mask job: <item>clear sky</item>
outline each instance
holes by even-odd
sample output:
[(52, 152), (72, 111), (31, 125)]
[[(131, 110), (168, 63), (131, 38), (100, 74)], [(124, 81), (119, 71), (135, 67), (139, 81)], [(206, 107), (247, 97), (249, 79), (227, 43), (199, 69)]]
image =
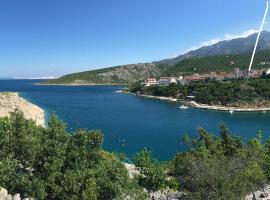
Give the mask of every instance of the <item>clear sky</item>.
[[(220, 40), (226, 38), (232, 38), (253, 29), (258, 29), (265, 9), (265, 0), (259, 0), (0, 0), (0, 77), (17, 77), (28, 78), (52, 76), (58, 76), (69, 73), (123, 64), (152, 61), (175, 56), (184, 52), (189, 49)], [(267, 24), (265, 29), (269, 30), (270, 24)]]

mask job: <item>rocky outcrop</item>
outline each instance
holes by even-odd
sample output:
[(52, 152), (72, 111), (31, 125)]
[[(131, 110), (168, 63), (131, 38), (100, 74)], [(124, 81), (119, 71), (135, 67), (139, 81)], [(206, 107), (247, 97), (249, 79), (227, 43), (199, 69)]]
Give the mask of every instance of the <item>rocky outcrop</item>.
[(18, 194), (13, 195), (9, 194), (7, 190), (4, 188), (0, 187), (0, 200), (34, 200), (31, 198), (26, 198), (22, 199), (20, 195), (21, 194), (16, 193)]
[(47, 81), (39, 84), (64, 85), (115, 85), (130, 84), (134, 83), (138, 81), (142, 81), (149, 77), (154, 77), (162, 75), (160, 69), (157, 65), (150, 63), (139, 63), (135, 64), (124, 65), (108, 68), (77, 73), (71, 74), (66, 75), (57, 79)]
[(167, 189), (163, 191), (149, 192), (148, 192), (150, 196), (150, 200), (186, 200), (187, 198), (187, 197), (183, 192), (175, 191), (168, 189)]
[(12, 93), (2, 92), (4, 93), (0, 93), (0, 117), (2, 117), (9, 116), (10, 112), (12, 112), (16, 109), (18, 109), (22, 111), (23, 112), (26, 119), (33, 119), (38, 125), (45, 126), (45, 115), (43, 110), (39, 107), (27, 101), (21, 97), (20, 97), (18, 93)]
[(270, 185), (267, 186), (261, 190), (254, 192), (248, 195), (245, 199), (246, 200), (270, 200)]

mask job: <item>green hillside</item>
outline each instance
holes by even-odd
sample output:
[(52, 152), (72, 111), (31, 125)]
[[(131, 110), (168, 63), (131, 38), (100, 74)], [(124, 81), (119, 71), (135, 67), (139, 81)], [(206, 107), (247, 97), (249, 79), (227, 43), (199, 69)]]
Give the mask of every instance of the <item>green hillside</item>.
[[(214, 71), (231, 71), (235, 68), (238, 67), (242, 69), (247, 69), (250, 61), (251, 54), (235, 54), (233, 55), (215, 56), (200, 58), (192, 58), (186, 59), (174, 65), (146, 63), (142, 64), (136, 64), (120, 66), (102, 69), (83, 72), (66, 75), (58, 79), (52, 80), (44, 83), (47, 84), (84, 84), (111, 85), (115, 84), (119, 85), (124, 84), (132, 84), (139, 81), (142, 81), (151, 76), (156, 77), (165, 76), (169, 75), (173, 76), (182, 74), (203, 73)], [(258, 51), (255, 58), (253, 68), (266, 68), (270, 67), (270, 50)]]
[(160, 76), (160, 70), (155, 64), (147, 63), (145, 64), (136, 64), (120, 66), (102, 69), (83, 72), (66, 75), (58, 79), (50, 80), (44, 84), (84, 84), (110, 85), (117, 84), (115, 85), (127, 84), (131, 84), (135, 82), (144, 80), (150, 76)]
[[(173, 66), (168, 68), (163, 68), (165, 69), (163, 73), (169, 75), (169, 74), (174, 75), (181, 74), (202, 73), (214, 71), (231, 71), (235, 68), (237, 67), (243, 69), (247, 69), (249, 65), (251, 56), (251, 54), (236, 54), (234, 55), (214, 56), (210, 57), (200, 58), (196, 58), (186, 59)], [(266, 68), (270, 66), (270, 50), (264, 50), (266, 51), (261, 51), (256, 54), (253, 65), (254, 69), (257, 68)], [(265, 64), (263, 63), (261, 62), (265, 62)]]

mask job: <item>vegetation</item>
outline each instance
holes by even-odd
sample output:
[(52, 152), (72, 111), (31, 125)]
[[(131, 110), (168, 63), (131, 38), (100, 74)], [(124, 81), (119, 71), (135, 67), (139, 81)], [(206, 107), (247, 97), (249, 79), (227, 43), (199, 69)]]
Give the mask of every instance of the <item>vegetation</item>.
[(269, 76), (264, 78), (252, 79), (237, 79), (221, 81), (203, 81), (193, 82), (189, 84), (184, 86), (173, 84), (166, 86), (156, 86), (144, 87), (140, 84), (137, 84), (130, 86), (130, 92), (139, 93), (156, 96), (176, 97), (181, 99), (188, 100), (188, 96), (194, 96), (194, 99), (196, 102), (210, 105), (217, 105), (237, 107), (247, 108), (252, 107), (252, 108), (259, 107), (270, 107), (270, 80)]
[[(174, 75), (181, 74), (204, 73), (212, 72), (212, 71), (216, 72), (225, 71), (223, 72), (228, 72), (233, 71), (234, 68), (239, 68), (243, 70), (246, 69), (249, 64), (250, 60), (251, 54), (233, 54), (231, 55), (214, 56), (199, 58), (194, 58), (186, 59), (176, 64), (171, 67), (167, 67), (164, 71), (163, 74)], [(270, 60), (269, 56), (270, 50), (266, 50), (264, 51), (260, 51), (256, 53), (256, 56), (254, 60), (254, 69), (259, 68), (269, 68), (270, 66)]]
[(133, 180), (129, 178), (127, 171), (120, 160), (116, 155), (107, 152), (102, 149), (103, 137), (99, 131), (93, 131), (79, 130), (69, 135), (65, 130), (65, 125), (62, 123), (53, 115), (49, 123), (47, 128), (37, 127), (33, 121), (24, 119), (23, 114), (17, 111), (11, 114), (10, 118), (0, 118), (0, 185), (9, 190), (10, 193), (19, 193), (24, 197), (33, 197), (37, 199), (94, 199), (124, 199), (124, 197), (129, 196), (133, 199), (145, 199), (146, 195), (138, 184)]
[(220, 199), (237, 200), (243, 197), (248, 193), (264, 186), (270, 179), (270, 138), (263, 144), (262, 139), (262, 133), (258, 132), (256, 137), (247, 142), (236, 136), (232, 135), (224, 124), (220, 124), (220, 135), (212, 135), (202, 128), (198, 128), (198, 138), (189, 138), (186, 134), (182, 140), (188, 149), (184, 152), (178, 153), (173, 160), (163, 164), (153, 158), (151, 152), (146, 149), (136, 155), (134, 159), (135, 164), (140, 173), (131, 180), (119, 157), (102, 149), (103, 135), (98, 131), (79, 130), (72, 134), (68, 134), (65, 130), (65, 125), (53, 115), (46, 129), (35, 125), (34, 121), (24, 119), (23, 114), (16, 110), (11, 116), (0, 119), (0, 185), (6, 188), (12, 193), (19, 193), (24, 197), (33, 197), (37, 199), (98, 199), (102, 200), (113, 199), (148, 199), (147, 195), (142, 188), (153, 191), (162, 190), (168, 188), (185, 192), (189, 199), (215, 200)]
[(179, 95), (180, 90), (179, 85), (174, 83), (169, 85), (170, 86), (160, 86), (156, 85), (147, 87), (144, 87), (141, 83), (137, 83), (133, 85), (132, 84), (129, 88), (129, 91), (133, 93), (141, 93), (153, 96), (160, 96), (171, 97), (175, 97)]
[(191, 139), (187, 136), (183, 137), (183, 141), (187, 146), (187, 151), (182, 153), (177, 154), (173, 162), (172, 172), (174, 176), (178, 178), (181, 183), (182, 188), (181, 189), (186, 191), (191, 199), (203, 200), (208, 199), (216, 199), (237, 200), (243, 198), (246, 194), (263, 186), (270, 178), (269, 170), (270, 148), (270, 140), (268, 139), (266, 143), (262, 145), (262, 135), (259, 131), (256, 138), (252, 139), (246, 143), (240, 138), (230, 134), (228, 129), (221, 123), (220, 130), (220, 137), (212, 135), (202, 128), (198, 128), (198, 138)]
[(119, 66), (96, 70), (89, 71), (77, 73), (66, 75), (57, 79), (45, 82), (45, 84), (90, 84), (111, 85), (121, 85), (130, 84), (135, 82), (139, 80), (143, 80), (151, 76), (160, 76), (160, 70), (155, 64), (147, 63), (143, 64), (139, 64), (125, 65)]
[(156, 191), (161, 190), (168, 188), (175, 189), (175, 190), (179, 188), (179, 184), (175, 178), (171, 177), (169, 178), (167, 173), (166, 172), (168, 166), (164, 164), (159, 163), (157, 160), (152, 157), (152, 154), (150, 150), (144, 149), (144, 150), (136, 155), (134, 159), (135, 161), (135, 165), (139, 170), (140, 174), (136, 177), (138, 179), (138, 183), (142, 186), (148, 190)]
[(247, 79), (245, 80), (229, 80), (220, 82), (216, 81), (210, 82), (195, 82), (191, 84), (186, 86), (180, 87), (180, 93), (185, 95), (189, 94), (195, 96), (195, 100), (200, 103), (212, 105), (218, 105), (238, 107), (270, 107), (270, 79)]

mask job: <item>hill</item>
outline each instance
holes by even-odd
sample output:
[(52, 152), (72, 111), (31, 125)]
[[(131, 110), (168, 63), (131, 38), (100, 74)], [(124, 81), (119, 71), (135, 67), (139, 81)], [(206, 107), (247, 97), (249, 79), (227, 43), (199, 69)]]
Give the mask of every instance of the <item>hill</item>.
[[(214, 71), (232, 71), (234, 68), (247, 69), (249, 65), (250, 61), (251, 53), (246, 53), (248, 54), (238, 54), (218, 56), (205, 57), (201, 58), (194, 58), (186, 59), (170, 67), (167, 66), (163, 73), (165, 75), (173, 74), (174, 75), (180, 74), (201, 73), (209, 72)], [(270, 50), (266, 50), (262, 51), (258, 51), (254, 60), (253, 67), (254, 69), (259, 68), (269, 68), (270, 66)]]
[[(57, 79), (47, 81), (43, 84), (59, 84), (88, 85), (111, 85), (115, 84), (119, 85), (124, 84), (131, 84), (135, 82), (143, 80), (151, 76), (158, 77), (164, 75), (173, 75), (181, 73), (203, 72), (214, 71), (221, 71), (219, 70), (228, 71), (235, 67), (243, 68), (248, 66), (251, 54), (257, 34), (253, 34), (245, 38), (240, 38), (227, 41), (222, 41), (211, 46), (206, 46), (179, 56), (175, 58), (163, 60), (151, 63), (144, 63), (125, 65), (89, 71), (71, 74), (66, 75)], [(258, 51), (262, 51), (263, 53), (258, 53), (255, 58), (255, 64), (257, 67), (260, 62), (268, 61), (267, 54), (270, 51), (264, 51), (270, 49), (270, 32), (263, 32), (258, 46)]]
[(89, 85), (113, 85), (130, 84), (139, 81), (143, 80), (150, 76), (160, 76), (160, 69), (155, 64), (149, 63), (143, 64), (134, 64), (114, 67), (96, 70), (84, 72), (77, 73), (66, 75), (57, 79), (47, 81), (46, 84), (60, 84)]

